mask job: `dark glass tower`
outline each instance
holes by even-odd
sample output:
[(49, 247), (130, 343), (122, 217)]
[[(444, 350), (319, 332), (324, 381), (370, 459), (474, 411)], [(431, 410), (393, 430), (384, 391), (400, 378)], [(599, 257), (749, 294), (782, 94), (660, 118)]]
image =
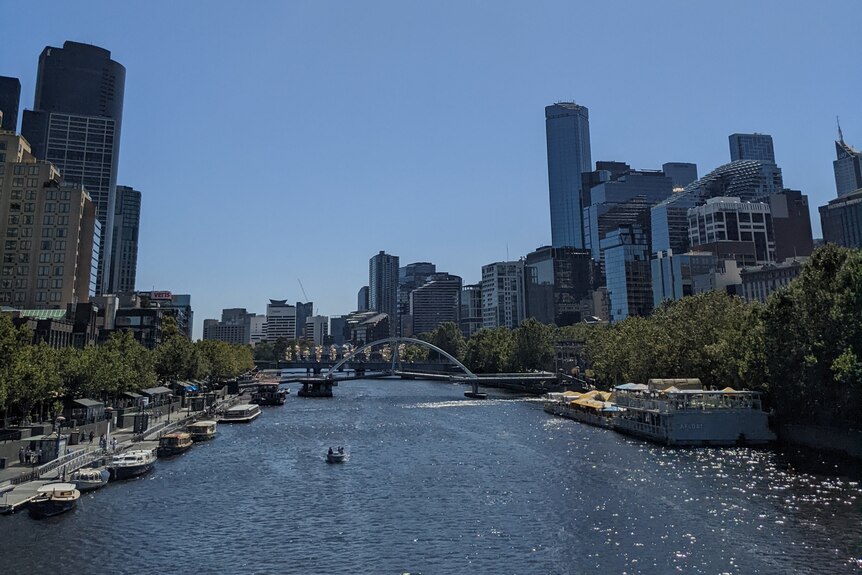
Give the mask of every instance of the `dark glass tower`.
[(16, 132), (17, 124), (19, 108), (21, 86), (20, 82), (17, 78), (0, 76), (0, 112), (2, 112), (2, 123), (0, 123), (0, 129)]
[(97, 276), (98, 293), (107, 293), (111, 277), (110, 266), (115, 228), (116, 187), (126, 68), (112, 60), (110, 51), (96, 46), (67, 41), (62, 48), (46, 47), (40, 55), (33, 111), (25, 110), (22, 123), (22, 133), (32, 146), (33, 155), (56, 165), (65, 181), (83, 184), (96, 206), (104, 234)]
[(135, 291), (137, 258), (141, 203), (141, 192), (126, 186), (117, 186), (117, 196), (114, 223), (113, 250), (110, 267), (111, 275), (107, 289), (108, 293), (118, 293)]

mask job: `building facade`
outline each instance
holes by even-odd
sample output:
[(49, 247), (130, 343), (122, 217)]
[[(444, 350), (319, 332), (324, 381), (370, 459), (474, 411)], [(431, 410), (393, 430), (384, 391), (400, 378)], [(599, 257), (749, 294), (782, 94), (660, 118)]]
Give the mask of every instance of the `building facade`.
[(526, 313), (524, 279), (524, 261), (518, 261), (496, 262), (482, 267), (482, 309), (483, 327), (488, 328), (507, 327), (511, 329), (517, 328), (525, 318)]
[(369, 286), (364, 286), (359, 289), (357, 296), (357, 311), (368, 311), (369, 307)]
[(482, 293), (481, 289), (482, 285), (481, 283), (463, 285), (460, 297), (459, 323), (463, 336), (467, 339), (474, 333), (483, 327), (482, 308)]
[(95, 293), (96, 283), (94, 261), (98, 259), (99, 228), (94, 205), (86, 191), (79, 185), (62, 183), (59, 171), (50, 163), (36, 160), (24, 138), (11, 132), (0, 132), (0, 154), (4, 154), (5, 162), (0, 165), (0, 250), (0, 305), (34, 309), (66, 309), (67, 305), (87, 302)]
[(545, 108), (550, 210), (552, 243), (553, 247), (568, 247), (583, 248), (582, 200), (583, 181), (582, 174), (590, 172), (592, 164), (590, 147), (589, 112), (587, 108), (571, 102), (560, 102)]
[(748, 301), (757, 301), (764, 304), (772, 293), (787, 286), (797, 277), (801, 274), (803, 266), (808, 258), (803, 257), (799, 258), (789, 259), (779, 263), (741, 269), (740, 273), (743, 297)]
[(312, 342), (316, 345), (323, 345), (329, 335), (329, 317), (320, 315), (307, 317), (304, 324), (304, 338), (308, 341)]
[(684, 254), (674, 254), (670, 252), (659, 252), (650, 260), (653, 295), (653, 307), (658, 308), (664, 301), (674, 301), (694, 294), (694, 277), (709, 273), (716, 268), (717, 258), (713, 253), (692, 251)]
[(267, 306), (265, 330), (266, 341), (275, 342), (278, 338), (283, 338), (289, 341), (296, 339), (296, 307), (287, 303), (287, 300), (274, 300), (272, 298)]
[(813, 238), (808, 200), (807, 196), (796, 190), (785, 189), (766, 198), (770, 209), (775, 245), (775, 261), (781, 261), (792, 258), (809, 256), (813, 250)]
[(862, 188), (862, 154), (844, 141), (842, 132), (839, 127), (839, 140), (835, 142), (837, 159), (833, 163), (833, 167), (837, 192), (839, 197), (850, 194)]
[(110, 276), (107, 288), (107, 293), (115, 293), (135, 291), (141, 204), (141, 192), (127, 186), (117, 186), (116, 207), (114, 221), (114, 234), (110, 270)]
[(33, 110), (24, 110), (21, 134), (30, 141), (35, 157), (54, 163), (60, 171), (65, 181), (83, 185), (94, 202), (104, 236), (101, 247), (97, 276), (99, 293), (107, 289), (113, 242), (117, 174), (125, 83), (125, 67), (112, 60), (110, 51), (92, 45), (68, 41), (61, 48), (47, 47), (40, 54)]
[(0, 76), (0, 114), (2, 114), (2, 118), (0, 118), (0, 130), (4, 130), (13, 132), (17, 132), (17, 125), (19, 112), (21, 85), (18, 78)]
[(431, 332), (444, 322), (459, 323), (459, 314), (460, 296), (462, 288), (462, 277), (445, 273), (436, 273), (427, 277), (425, 283), (411, 291), (409, 298), (409, 309), (412, 320), (412, 333), (416, 335)]
[(250, 342), (253, 347), (258, 343), (266, 339), (266, 314), (253, 314), (250, 319)]
[(304, 303), (300, 302), (296, 302), (296, 335), (297, 339), (305, 338), (305, 326), (307, 318), (314, 316), (313, 302), (308, 302)]
[(643, 229), (638, 224), (613, 230), (602, 241), (602, 248), (604, 253), (606, 282), (610, 309), (610, 322), (621, 321), (630, 316), (648, 316), (653, 308), (653, 300), (648, 239)]
[(765, 163), (770, 163), (775, 164), (775, 157), (772, 136), (765, 134), (743, 134), (737, 133), (729, 136), (730, 153), (731, 161), (748, 160), (753, 160)]
[(560, 326), (572, 325), (581, 321), (581, 301), (599, 284), (600, 274), (591, 256), (591, 251), (567, 247), (559, 248), (544, 246), (527, 255), (524, 261), (525, 307), (525, 315), (542, 323)]
[(387, 323), (392, 331), (389, 335), (397, 335), (397, 328), (399, 324), (397, 304), (398, 299), (399, 257), (381, 251), (370, 259), (369, 264), (369, 309), (375, 311), (386, 314), (389, 319)]
[(689, 244), (699, 250), (713, 253), (720, 259), (734, 259), (740, 267), (761, 265), (775, 261), (775, 245), (769, 204), (764, 202), (742, 202), (739, 198), (729, 197), (709, 198), (704, 204), (688, 210), (689, 230)]
[(846, 194), (831, 201), (826, 205), (819, 208), (823, 238), (825, 242), (852, 248), (862, 248), (862, 189), (855, 192)]
[(669, 162), (662, 165), (662, 170), (664, 174), (672, 180), (674, 191), (680, 191), (698, 179), (697, 170), (697, 166), (695, 163), (677, 162)]
[(222, 310), (221, 321), (210, 319), (204, 320), (203, 332), (203, 339), (208, 340), (217, 340), (232, 344), (246, 345), (251, 343), (251, 319), (254, 315), (247, 312), (246, 308), (231, 308)]

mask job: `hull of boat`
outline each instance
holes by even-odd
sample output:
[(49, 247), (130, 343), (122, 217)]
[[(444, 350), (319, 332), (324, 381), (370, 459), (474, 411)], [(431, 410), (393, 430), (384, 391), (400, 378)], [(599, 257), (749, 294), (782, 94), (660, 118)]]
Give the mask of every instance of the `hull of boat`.
[(144, 464), (129, 466), (117, 467), (111, 468), (111, 479), (116, 481), (119, 480), (123, 480), (133, 478), (147, 473), (153, 469), (153, 462)]
[(191, 438), (193, 442), (199, 442), (211, 440), (215, 438), (216, 433), (202, 433), (198, 434), (192, 433)]
[(49, 499), (45, 500), (35, 500), (29, 504), (29, 512), (31, 516), (38, 518), (44, 518), (59, 515), (65, 513), (74, 509), (77, 503), (77, 499), (71, 500), (60, 500)]
[(192, 442), (187, 445), (179, 446), (162, 446), (158, 447), (157, 452), (157, 456), (163, 458), (167, 457), (171, 457), (179, 455), (187, 451), (192, 447)]
[(260, 411), (248, 416), (242, 417), (228, 418), (224, 418), (219, 421), (219, 423), (248, 423), (252, 421), (261, 415)]

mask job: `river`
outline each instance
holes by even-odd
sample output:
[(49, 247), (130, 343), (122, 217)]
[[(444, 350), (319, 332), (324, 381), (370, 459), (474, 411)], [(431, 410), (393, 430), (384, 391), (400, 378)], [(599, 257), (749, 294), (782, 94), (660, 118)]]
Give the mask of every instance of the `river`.
[[(341, 383), (332, 399), (303, 399), (291, 394), (285, 406), (264, 408), (264, 414), (250, 425), (220, 425), (218, 438), (171, 460), (160, 460), (153, 474), (87, 494), (73, 513), (37, 522), (24, 513), (0, 518), (0, 569), (1, 573), (210, 574), (366, 574), (586, 574), (708, 573), (713, 574), (862, 573), (862, 487), (852, 475), (803, 472), (782, 455), (765, 449), (668, 449), (546, 414), (536, 399), (465, 400), (462, 386), (424, 381), (362, 380)], [(342, 466), (324, 463), (329, 445), (343, 445), (351, 456)]]

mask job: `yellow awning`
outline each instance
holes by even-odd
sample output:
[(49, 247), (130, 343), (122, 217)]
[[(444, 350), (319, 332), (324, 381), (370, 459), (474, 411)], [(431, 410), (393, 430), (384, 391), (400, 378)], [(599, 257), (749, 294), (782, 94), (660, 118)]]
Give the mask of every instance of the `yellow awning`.
[(729, 386), (724, 388), (720, 391), (725, 392), (736, 392), (736, 390)]

